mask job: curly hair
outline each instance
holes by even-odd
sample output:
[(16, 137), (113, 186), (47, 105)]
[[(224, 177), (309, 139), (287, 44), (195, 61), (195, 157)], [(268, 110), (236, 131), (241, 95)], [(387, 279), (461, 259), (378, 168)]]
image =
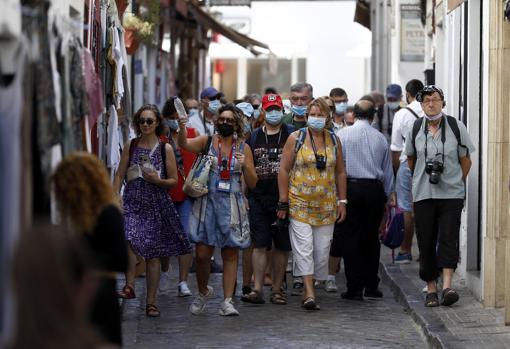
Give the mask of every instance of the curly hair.
[(103, 163), (94, 155), (84, 152), (74, 152), (61, 161), (54, 172), (50, 177), (50, 184), (54, 192), (59, 210), (63, 218), (69, 218), (76, 229), (81, 232), (86, 233), (92, 233), (98, 217), (104, 207), (110, 204), (117, 204), (107, 170)]
[(216, 114), (216, 119), (225, 111), (231, 111), (233, 114), (236, 123), (234, 132), (236, 133), (239, 138), (244, 138), (245, 136), (244, 125), (244, 114), (241, 109), (240, 109), (233, 104), (231, 103), (227, 103), (229, 104), (222, 105), (218, 110)]
[(158, 137), (164, 134), (164, 127), (162, 121), (163, 121), (162, 116), (157, 106), (153, 104), (145, 104), (137, 110), (133, 117), (132, 125), (138, 137), (141, 135), (141, 131), (139, 123), (142, 112), (148, 110), (153, 112), (155, 116), (158, 123), (155, 132)]

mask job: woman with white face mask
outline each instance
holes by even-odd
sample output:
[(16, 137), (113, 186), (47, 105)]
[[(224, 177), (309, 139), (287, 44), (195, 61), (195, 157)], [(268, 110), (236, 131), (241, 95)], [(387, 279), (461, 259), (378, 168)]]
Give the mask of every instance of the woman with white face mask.
[(289, 231), (293, 254), (294, 268), (294, 275), (303, 277), (304, 288), (302, 306), (307, 310), (318, 310), (320, 306), (316, 305), (313, 279), (326, 281), (328, 273), (328, 262), (330, 247), (335, 221), (344, 221), (346, 214), (346, 175), (342, 153), (341, 143), (331, 130), (331, 113), (327, 103), (322, 97), (312, 101), (307, 107), (307, 126), (291, 134), (284, 147), (278, 177), (279, 199), (277, 216), (282, 219), (289, 217)]

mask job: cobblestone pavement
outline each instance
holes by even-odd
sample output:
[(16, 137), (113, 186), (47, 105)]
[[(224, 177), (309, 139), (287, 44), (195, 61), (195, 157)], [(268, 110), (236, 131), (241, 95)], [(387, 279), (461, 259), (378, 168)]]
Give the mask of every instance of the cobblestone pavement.
[[(486, 308), (477, 300), (466, 286), (465, 281), (456, 274), (453, 281), (453, 287), (459, 294), (460, 298), (458, 302), (450, 307), (425, 308), (423, 304), (425, 295), (421, 291), (425, 284), (419, 277), (419, 263), (415, 261), (406, 265), (392, 265), (389, 249), (383, 247), (381, 251), (381, 261), (385, 264), (382, 269), (383, 276), (394, 291), (400, 302), (408, 308), (410, 314), (421, 328), (431, 346), (443, 348), (464, 348), (468, 349), (491, 348), (495, 349), (506, 348), (510, 349), (510, 326), (504, 326), (504, 309)], [(415, 245), (414, 251), (418, 252)]]
[[(171, 281), (172, 289), (159, 295), (158, 305), (162, 313), (161, 318), (147, 318), (144, 313), (145, 301), (145, 278), (138, 278), (136, 282), (137, 299), (123, 302), (124, 317), (123, 328), (124, 348), (317, 348), (427, 348), (426, 340), (419, 328), (405, 311), (403, 306), (396, 302), (389, 288), (382, 284), (381, 289), (384, 293), (383, 299), (359, 302), (342, 300), (339, 293), (328, 293), (321, 289), (317, 291), (317, 302), (321, 307), (321, 311), (307, 312), (300, 307), (300, 297), (290, 296), (288, 306), (279, 306), (268, 303), (262, 305), (245, 304), (236, 297), (235, 304), (241, 315), (237, 317), (222, 317), (218, 315), (219, 305), (222, 299), (221, 274), (211, 274), (210, 284), (215, 288), (215, 295), (208, 304), (204, 313), (198, 316), (191, 315), (187, 309), (193, 297), (181, 298), (177, 296), (177, 274), (174, 266)], [(189, 283), (192, 291), (196, 293), (195, 274), (191, 274)], [(339, 292), (344, 288), (343, 272), (338, 277)], [(265, 291), (267, 301), (270, 292), (268, 286)], [(119, 288), (124, 282), (119, 280)]]

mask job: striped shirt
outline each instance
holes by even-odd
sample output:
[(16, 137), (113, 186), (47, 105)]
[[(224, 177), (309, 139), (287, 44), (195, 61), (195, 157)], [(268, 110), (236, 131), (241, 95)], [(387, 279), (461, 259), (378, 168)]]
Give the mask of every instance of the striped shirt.
[(394, 178), (388, 142), (383, 134), (371, 126), (367, 120), (356, 120), (355, 124), (339, 131), (338, 135), (341, 141), (344, 161), (348, 178), (376, 179), (382, 182), (386, 195), (389, 196), (393, 190), (393, 184)]

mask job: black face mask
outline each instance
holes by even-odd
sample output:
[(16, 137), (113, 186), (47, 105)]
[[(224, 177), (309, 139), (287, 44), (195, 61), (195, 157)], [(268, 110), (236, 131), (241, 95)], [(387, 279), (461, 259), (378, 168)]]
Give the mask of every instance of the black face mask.
[(234, 132), (234, 126), (226, 123), (222, 123), (217, 125), (217, 130), (220, 136), (226, 137), (231, 136)]

